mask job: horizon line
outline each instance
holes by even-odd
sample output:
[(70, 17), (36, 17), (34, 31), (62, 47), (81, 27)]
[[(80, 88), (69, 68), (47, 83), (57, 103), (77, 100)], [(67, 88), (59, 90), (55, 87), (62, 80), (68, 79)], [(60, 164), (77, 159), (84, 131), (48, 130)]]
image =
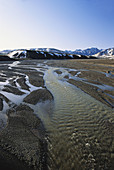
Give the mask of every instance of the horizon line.
[(35, 49), (42, 48), (51, 49), (55, 49), (63, 51), (70, 51), (83, 50), (94, 48), (96, 48), (100, 50), (106, 50), (104, 49), (114, 48), (114, 47), (103, 48), (93, 47), (95, 46), (84, 48), (75, 48), (74, 50), (70, 49), (65, 49), (53, 47), (47, 47), (41, 46), (43, 47), (39, 46), (41, 47), (32, 47), (18, 48), (4, 48), (0, 49), (0, 51), (11, 50), (17, 50), (26, 49), (24, 50), (29, 49)]

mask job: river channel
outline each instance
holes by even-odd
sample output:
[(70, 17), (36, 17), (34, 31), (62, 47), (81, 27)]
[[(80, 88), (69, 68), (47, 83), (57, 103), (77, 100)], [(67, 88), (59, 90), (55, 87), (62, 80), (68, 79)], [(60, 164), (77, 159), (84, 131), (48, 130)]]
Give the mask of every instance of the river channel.
[(47, 135), (46, 139), (48, 143), (48, 169), (53, 170), (83, 170), (88, 169), (86, 170), (95, 169), (111, 169), (113, 166), (111, 161), (113, 156), (114, 156), (113, 151), (114, 146), (112, 132), (113, 118), (112, 120), (113, 109), (112, 109), (101, 103), (79, 89), (70, 84), (65, 81), (64, 76), (67, 70), (60, 68), (61, 74), (56, 73), (57, 68), (49, 68), (46, 72), (44, 77), (46, 86), (54, 96), (54, 102), (52, 103), (48, 102), (39, 104), (37, 109), (37, 113), (43, 122), (46, 129)]
[[(114, 117), (114, 109), (105, 105), (89, 95), (84, 92), (80, 89), (68, 83), (67, 81), (71, 76), (67, 68), (60, 68), (52, 67), (48, 66), (46, 62), (42, 64), (33, 61), (33, 64), (30, 60), (30, 64), (26, 65), (23, 61), (22, 65), (16, 62), (12, 65), (3, 65), (8, 68), (8, 73), (5, 75), (2, 75), (6, 73), (1, 71), (1, 75), (5, 76), (8, 75), (6, 79), (3, 77), (6, 81), (1, 82), (0, 86), (1, 88), (1, 94), (6, 96), (9, 100), (12, 107), (14, 103), (15, 104), (19, 105), (20, 103), (24, 104), (23, 99), (31, 92), (39, 89), (43, 89), (45, 87), (38, 87), (34, 86), (30, 83), (29, 78), (26, 74), (34, 71), (42, 73), (41, 77), (44, 73), (44, 79), (46, 88), (53, 94), (54, 100), (52, 101), (41, 102), (35, 105), (33, 104), (27, 104), (34, 109), (34, 113), (40, 118), (43, 123), (46, 130), (46, 135), (45, 139), (48, 145), (47, 152), (47, 165), (49, 170), (113, 170), (114, 166), (113, 160), (114, 158), (114, 141), (113, 137)], [(10, 84), (11, 87), (10, 81), (14, 79), (15, 81), (15, 85), (17, 89), (25, 93), (22, 95), (18, 95), (7, 91), (3, 91), (4, 86)], [(4, 124), (3, 129), (6, 125), (7, 121), (7, 116), (5, 113), (9, 106), (4, 99), (3, 103), (4, 107), (2, 112), (1, 110), (1, 122)], [(30, 89), (23, 90), (17, 80), (20, 75), (25, 77), (25, 83)], [(72, 78), (77, 81), (82, 81), (85, 80), (76, 75), (81, 74), (79, 69), (75, 76)], [(104, 86), (109, 89), (110, 91), (110, 86)], [(99, 88), (105, 87), (100, 85)], [(64, 79), (67, 75), (68, 79)], [(15, 71), (14, 76), (12, 73)], [(14, 70), (11, 72), (12, 68)]]

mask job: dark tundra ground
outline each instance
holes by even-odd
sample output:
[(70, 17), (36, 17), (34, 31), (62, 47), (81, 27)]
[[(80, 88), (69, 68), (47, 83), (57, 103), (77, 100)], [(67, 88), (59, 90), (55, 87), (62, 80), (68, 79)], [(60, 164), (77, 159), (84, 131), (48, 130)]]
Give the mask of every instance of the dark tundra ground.
[[(54, 100), (53, 96), (48, 90), (45, 85), (44, 76), (45, 72), (48, 68), (48, 66), (54, 67), (58, 67), (57, 73), (61, 75), (60, 67), (73, 69), (69, 71), (70, 75), (77, 78), (70, 78), (69, 75), (65, 75), (66, 81), (78, 87), (86, 93), (103, 103), (109, 107), (113, 108), (114, 106), (113, 99), (114, 101), (114, 88), (110, 89), (114, 84), (114, 60), (101, 60), (97, 59), (93, 60), (82, 60), (48, 60), (47, 61), (41, 60), (25, 60), (18, 62), (12, 65), (12, 61), (1, 61), (0, 64), (0, 113), (1, 117), (0, 122), (0, 166), (2, 170), (7, 169), (7, 170), (32, 169), (47, 169), (47, 144), (45, 138), (45, 128), (42, 123), (40, 119), (34, 114), (34, 109), (30, 106), (35, 105), (39, 102), (43, 102), (47, 100), (52, 101)], [(111, 123), (111, 128), (113, 132), (113, 130)], [(106, 125), (110, 127), (110, 124)], [(102, 86), (103, 88), (98, 88)]]

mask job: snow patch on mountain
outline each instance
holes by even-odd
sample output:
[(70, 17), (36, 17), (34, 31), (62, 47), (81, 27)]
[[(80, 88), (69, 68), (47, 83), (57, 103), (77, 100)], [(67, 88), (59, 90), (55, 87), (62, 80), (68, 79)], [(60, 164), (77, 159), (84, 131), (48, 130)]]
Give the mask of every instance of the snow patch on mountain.
[(13, 50), (2, 50), (4, 51), (0, 51), (0, 54), (7, 54), (11, 52)]
[(105, 58), (114, 59), (114, 48), (110, 48), (106, 49), (94, 55), (96, 57), (101, 58)]
[(97, 54), (97, 53), (102, 51), (102, 49), (94, 48), (86, 48), (88, 49), (80, 50), (82, 49), (77, 49), (74, 51), (65, 51), (66, 53), (73, 54), (77, 54), (82, 55), (91, 56), (95, 54)]
[(99, 58), (105, 58), (114, 59), (114, 48), (110, 48), (106, 49), (105, 50), (92, 47), (93, 48), (88, 48), (83, 50), (79, 49), (77, 49), (74, 51), (69, 50), (65, 50), (65, 51), (53, 48), (36, 48), (24, 49), (20, 49), (8, 50), (0, 51), (0, 54), (6, 54), (11, 58), (26, 58), (27, 50), (34, 51), (38, 54), (40, 55), (41, 54), (45, 56), (46, 57), (47, 57), (47, 53), (48, 54), (52, 56), (56, 56), (61, 57), (63, 56), (63, 58), (66, 56), (72, 58), (74, 58), (74, 55), (76, 55), (80, 58), (84, 57), (85, 56), (89, 58), (92, 56)]
[(15, 50), (11, 52), (7, 55), (11, 58), (26, 58), (26, 50)]

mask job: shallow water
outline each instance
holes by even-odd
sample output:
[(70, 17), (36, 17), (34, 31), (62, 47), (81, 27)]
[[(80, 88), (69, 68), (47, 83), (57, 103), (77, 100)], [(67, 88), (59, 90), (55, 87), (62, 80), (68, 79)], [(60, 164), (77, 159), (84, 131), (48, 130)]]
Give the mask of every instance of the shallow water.
[[(3, 102), (3, 109), (4, 110), (0, 111), (0, 130), (4, 128), (7, 124), (8, 117), (7, 116), (7, 110), (10, 108), (16, 106), (14, 105), (18, 105), (23, 102), (23, 99), (31, 92), (35, 90), (42, 89), (42, 87), (37, 87), (33, 85), (29, 82), (29, 78), (26, 74), (22, 73), (22, 70), (18, 70), (18, 64), (21, 62), (17, 61), (12, 62), (14, 63), (8, 64), (4, 64), (8, 66), (8, 69), (13, 69), (13, 67), (17, 68), (15, 71), (15, 75), (16, 73), (17, 75), (7, 78), (4, 82), (0, 82), (0, 94), (4, 95), (9, 101), (7, 104), (4, 99)], [(12, 92), (3, 91), (5, 85), (10, 85), (12, 87), (10, 83), (10, 82), (12, 79), (14, 83), (15, 81), (16, 87), (16, 88), (20, 90), (21, 92), (25, 92), (24, 93), (23, 95), (19, 95), (11, 93)], [(19, 76), (25, 76), (25, 84), (28, 86), (29, 90), (26, 90), (22, 89), (20, 85), (17, 81), (19, 78)], [(23, 65), (25, 66), (20, 65), (21, 68), (23, 68), (24, 67), (25, 69), (29, 67), (25, 65)], [(6, 76), (6, 74), (0, 73), (1, 78), (2, 76)], [(31, 66), (30, 65), (30, 69), (37, 69), (35, 68)], [(37, 70), (39, 70), (38, 67)]]
[(79, 89), (69, 84), (63, 79), (65, 70), (61, 68), (62, 74), (58, 75), (54, 72), (57, 68), (49, 68), (44, 76), (46, 87), (50, 90), (54, 97), (54, 103), (49, 103), (39, 104), (37, 109), (37, 113), (43, 122), (47, 130), (47, 137), (46, 139), (48, 143), (48, 168), (52, 170), (60, 169), (61, 170), (69, 170), (74, 169), (72, 170), (89, 169), (111, 169), (113, 165), (112, 164), (111, 160), (114, 155), (113, 154), (114, 145), (112, 135), (112, 129), (114, 121), (113, 116), (114, 110), (101, 103), (90, 96), (83, 92)]
[[(21, 72), (21, 68), (28, 68), (39, 71), (45, 73), (44, 79), (46, 87), (50, 90), (54, 97), (54, 102), (50, 102), (40, 103), (33, 107), (36, 114), (40, 117), (43, 122), (46, 129), (47, 134), (46, 138), (48, 145), (48, 169), (53, 170), (91, 170), (95, 169), (100, 170), (108, 170), (113, 169), (114, 147), (113, 133), (114, 121), (114, 110), (101, 103), (74, 86), (67, 83), (64, 77), (67, 74), (69, 78), (74, 78), (68, 73), (69, 69), (59, 68), (53, 68), (49, 67), (45, 64), (32, 65), (28, 66), (24, 65), (19, 65), (19, 69), (16, 69), (17, 73), (25, 76), (26, 82), (25, 82), (29, 87), (30, 92), (36, 89), (40, 88), (42, 87), (36, 87), (30, 84), (28, 76)], [(15, 95), (7, 92), (2, 93), (9, 98), (11, 102), (18, 104), (22, 102), (24, 97), (29, 93), (29, 90), (23, 90), (17, 82), (18, 76), (15, 80), (18, 89), (26, 93), (20, 96)], [(9, 79), (5, 82), (1, 83), (1, 92), (4, 86), (4, 85), (9, 83)], [(14, 63), (13, 65), (9, 65), (9, 67), (16, 67), (18, 63)], [(75, 76), (73, 77), (77, 80), (82, 81), (84, 80)], [(56, 70), (60, 70), (62, 74), (57, 74)], [(4, 113), (1, 120), (5, 119), (6, 114)], [(80, 69), (79, 71), (77, 74), (80, 74)], [(5, 123), (2, 121), (1, 124)]]

